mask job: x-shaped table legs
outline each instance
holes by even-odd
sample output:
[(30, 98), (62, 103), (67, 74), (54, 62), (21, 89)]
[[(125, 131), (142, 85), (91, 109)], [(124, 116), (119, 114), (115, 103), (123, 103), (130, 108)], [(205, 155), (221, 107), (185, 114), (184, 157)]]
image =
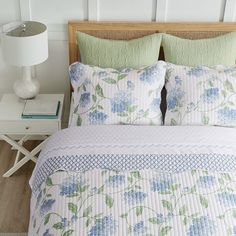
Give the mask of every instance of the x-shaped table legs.
[[(6, 142), (12, 146), (12, 148), (17, 150), (17, 153), (14, 165), (5, 173), (4, 173), (3, 177), (9, 177), (14, 173), (26, 163), (30, 160), (34, 161), (35, 163), (37, 160), (38, 159), (34, 156), (37, 154), (41, 151), (42, 147), (44, 144), (46, 140), (45, 140), (42, 142), (30, 152), (25, 148), (23, 147), (23, 143), (28, 140), (29, 140), (30, 136), (28, 135), (25, 136), (18, 142), (15, 141), (7, 135), (0, 135), (0, 139), (1, 138), (6, 141)], [(21, 152), (24, 156), (20, 161), (19, 159), (20, 154)], [(45, 138), (46, 138), (46, 136), (42, 136)]]

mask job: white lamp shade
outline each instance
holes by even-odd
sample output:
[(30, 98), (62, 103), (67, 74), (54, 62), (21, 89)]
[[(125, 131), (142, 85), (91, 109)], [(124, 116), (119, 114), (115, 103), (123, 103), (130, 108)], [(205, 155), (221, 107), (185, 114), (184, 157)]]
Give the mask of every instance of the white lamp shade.
[(6, 62), (11, 65), (20, 66), (30, 66), (39, 64), (45, 61), (48, 57), (48, 44), (47, 27), (43, 24), (39, 22), (29, 21), (23, 23), (20, 27), (4, 34), (3, 37), (3, 56)]

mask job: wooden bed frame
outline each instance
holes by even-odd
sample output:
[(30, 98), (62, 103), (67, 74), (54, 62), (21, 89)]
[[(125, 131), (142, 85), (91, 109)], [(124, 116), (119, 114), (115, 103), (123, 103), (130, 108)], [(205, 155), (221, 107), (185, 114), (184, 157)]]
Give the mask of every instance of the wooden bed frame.
[[(97, 37), (109, 39), (120, 39), (127, 40), (137, 38), (158, 32), (164, 32), (184, 38), (193, 39), (210, 38), (230, 32), (236, 31), (236, 23), (173, 23), (139, 22), (100, 22), (78, 21), (71, 21), (68, 23), (69, 43), (69, 60), (70, 64), (80, 59), (78, 46), (76, 42), (76, 37), (75, 35), (77, 31), (85, 32), (86, 33)], [(164, 59), (163, 55), (160, 55), (160, 59)]]

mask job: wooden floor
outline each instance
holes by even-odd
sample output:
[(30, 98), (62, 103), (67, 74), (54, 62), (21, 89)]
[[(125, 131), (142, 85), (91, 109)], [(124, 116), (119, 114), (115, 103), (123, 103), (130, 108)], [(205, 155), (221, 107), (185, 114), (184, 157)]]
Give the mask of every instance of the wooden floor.
[[(29, 185), (29, 179), (32, 173), (35, 164), (31, 161), (26, 164), (12, 176), (9, 178), (3, 178), (2, 176), (13, 164), (15, 159), (16, 151), (11, 150), (10, 144), (9, 146), (5, 141), (0, 141), (0, 232), (27, 232), (29, 220), (29, 211), (31, 191)], [(26, 148), (30, 150), (34, 148), (39, 142), (37, 141), (28, 141), (25, 145)]]

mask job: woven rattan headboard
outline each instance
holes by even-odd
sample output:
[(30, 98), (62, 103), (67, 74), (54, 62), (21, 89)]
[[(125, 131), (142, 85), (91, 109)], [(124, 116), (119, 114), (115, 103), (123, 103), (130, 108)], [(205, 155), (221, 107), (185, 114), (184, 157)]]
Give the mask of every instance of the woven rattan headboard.
[[(230, 32), (236, 31), (236, 23), (160, 23), (148, 22), (144, 23), (134, 22), (99, 22), (77, 21), (72, 21), (68, 23), (69, 33), (69, 58), (70, 64), (76, 61), (79, 61), (79, 50), (76, 41), (76, 32), (80, 31), (97, 37), (109, 39), (120, 39), (127, 40), (137, 38), (158, 32), (164, 32), (184, 38), (195, 39), (216, 37), (216, 36)], [(162, 53), (159, 59), (164, 59)]]

